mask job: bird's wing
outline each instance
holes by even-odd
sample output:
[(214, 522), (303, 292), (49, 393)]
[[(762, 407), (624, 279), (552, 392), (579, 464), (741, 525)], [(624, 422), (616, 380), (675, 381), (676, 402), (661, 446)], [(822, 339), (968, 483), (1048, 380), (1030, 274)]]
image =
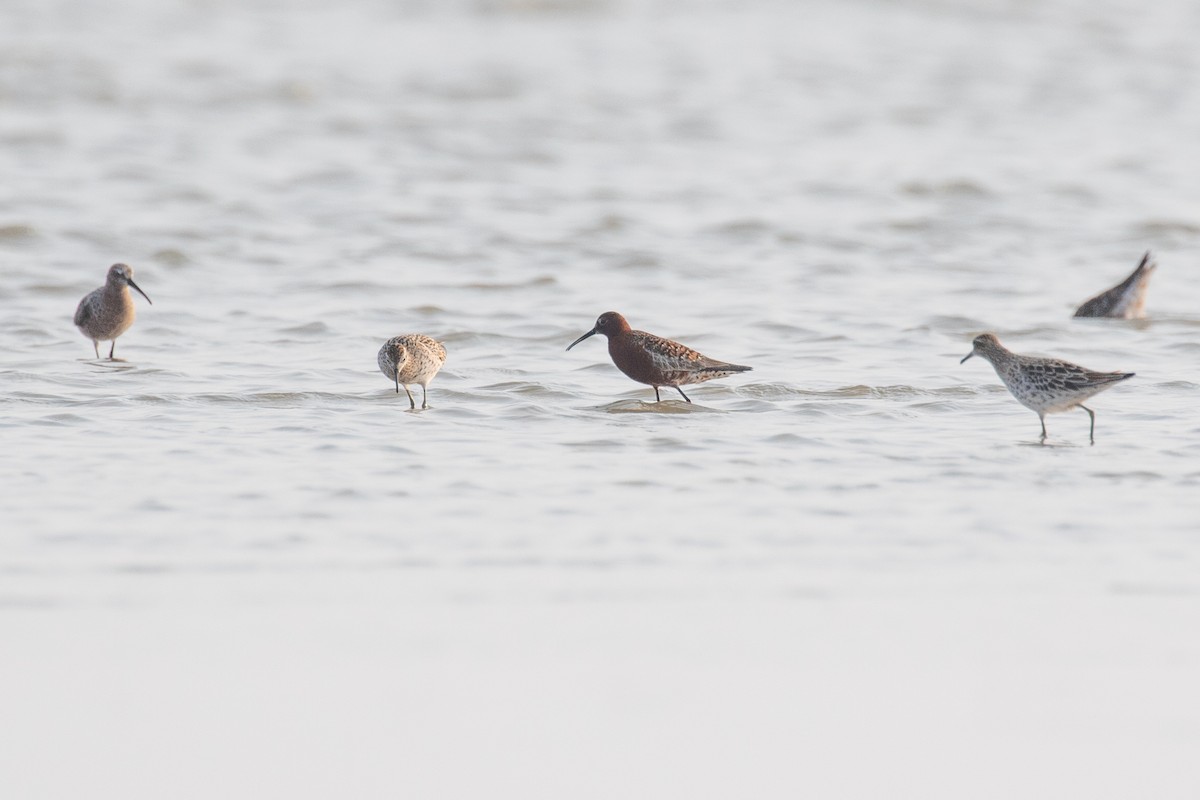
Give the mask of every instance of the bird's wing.
[(74, 324), (78, 327), (83, 327), (91, 317), (93, 312), (91, 302), (92, 296), (88, 295), (80, 301), (74, 316)]

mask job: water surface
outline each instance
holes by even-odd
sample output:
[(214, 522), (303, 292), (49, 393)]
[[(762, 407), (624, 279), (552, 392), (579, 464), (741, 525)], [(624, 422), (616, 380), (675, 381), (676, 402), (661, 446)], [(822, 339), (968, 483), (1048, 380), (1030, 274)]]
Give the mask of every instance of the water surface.
[[(20, 797), (246, 796), (795, 797), (1008, 797), (1195, 797), (1200, 726), (1200, 601), (1197, 244), (1197, 11), (1187, 3), (778, 3), (772, 2), (320, 3), (11, 1), (0, 26), (1, 428), (0, 622), (6, 647), (0, 778)], [(1049, 442), (981, 360), (957, 363), (985, 329), (1012, 347), (1138, 375), (1096, 398), (1096, 445), (1083, 412), (1048, 417)], [(605, 311), (755, 371), (688, 390), (695, 403), (663, 402), (615, 371), (599, 338), (564, 352)], [(127, 261), (152, 299), (107, 364), (70, 324), (75, 305), (114, 261)], [(413, 414), (374, 365), (382, 341), (413, 330), (444, 340), (450, 359), (430, 390), (431, 411)], [(1070, 319), (1076, 305), (1124, 277), (1148, 248), (1159, 257), (1143, 323)]]

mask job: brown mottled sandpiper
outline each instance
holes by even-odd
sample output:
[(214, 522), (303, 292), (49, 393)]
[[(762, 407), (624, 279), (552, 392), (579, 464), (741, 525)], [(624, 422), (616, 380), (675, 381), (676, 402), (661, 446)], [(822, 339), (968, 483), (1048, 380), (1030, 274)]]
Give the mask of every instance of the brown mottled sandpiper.
[(655, 390), (656, 400), (660, 400), (659, 387), (674, 387), (688, 404), (692, 402), (680, 387), (751, 370), (751, 367), (727, 363), (710, 358), (677, 342), (641, 331), (633, 330), (621, 314), (609, 311), (601, 315), (593, 328), (568, 346), (567, 351), (591, 335), (602, 334), (608, 338), (609, 354), (617, 368), (635, 381), (652, 386)]
[(408, 334), (390, 338), (380, 349), (377, 360), (380, 371), (395, 382), (397, 394), (402, 384), (410, 402), (410, 408), (416, 410), (415, 400), (408, 388), (408, 384), (420, 384), (423, 390), (422, 409), (427, 409), (427, 387), (446, 361), (446, 351), (443, 345), (430, 337), (420, 334)]

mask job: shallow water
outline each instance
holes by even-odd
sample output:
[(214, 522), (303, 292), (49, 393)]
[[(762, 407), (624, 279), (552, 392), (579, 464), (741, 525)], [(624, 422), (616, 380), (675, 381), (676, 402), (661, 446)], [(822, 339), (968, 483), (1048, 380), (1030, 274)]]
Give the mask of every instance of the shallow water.
[[(1200, 726), (1200, 578), (1199, 281), (1195, 280), (1200, 58), (1191, 39), (1200, 15), (1189, 3), (714, 3), (249, 3), (124, 0), (103, 11), (78, 1), (13, 0), (0, 27), (0, 244), (2, 271), (0, 626), (6, 647), (0, 781), (23, 797), (76, 797), (105, 785), (113, 796), (370, 796), (400, 786), (411, 796), (893, 796), (901, 784), (920, 797), (1195, 797)], [(1096, 445), (1088, 446), (1086, 413), (1049, 416), (1049, 441), (982, 360), (957, 363), (984, 329), (1013, 347), (1138, 376), (1096, 397)], [(695, 404), (664, 401), (618, 374), (598, 337), (564, 350), (610, 308), (646, 329), (755, 371), (687, 390)], [(75, 304), (120, 259), (153, 301), (104, 363), (70, 324)], [(381, 342), (410, 330), (435, 335), (450, 351), (425, 412), (412, 413), (374, 363)], [(1143, 322), (1070, 319), (1076, 305), (1126, 276), (1148, 248), (1159, 260)]]

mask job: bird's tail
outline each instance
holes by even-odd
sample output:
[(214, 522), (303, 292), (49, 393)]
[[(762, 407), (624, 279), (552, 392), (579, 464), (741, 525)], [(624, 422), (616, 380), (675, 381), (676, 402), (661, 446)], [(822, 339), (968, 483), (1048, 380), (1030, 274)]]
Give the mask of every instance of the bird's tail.
[(724, 374), (733, 373), (737, 373), (751, 371), (753, 367), (726, 363), (720, 363), (702, 368), (699, 372), (706, 373), (720, 373)]
[(1152, 256), (1152, 251), (1148, 250), (1146, 252), (1136, 268), (1133, 274), (1135, 276), (1143, 272), (1153, 271), (1157, 266), (1157, 262)]

